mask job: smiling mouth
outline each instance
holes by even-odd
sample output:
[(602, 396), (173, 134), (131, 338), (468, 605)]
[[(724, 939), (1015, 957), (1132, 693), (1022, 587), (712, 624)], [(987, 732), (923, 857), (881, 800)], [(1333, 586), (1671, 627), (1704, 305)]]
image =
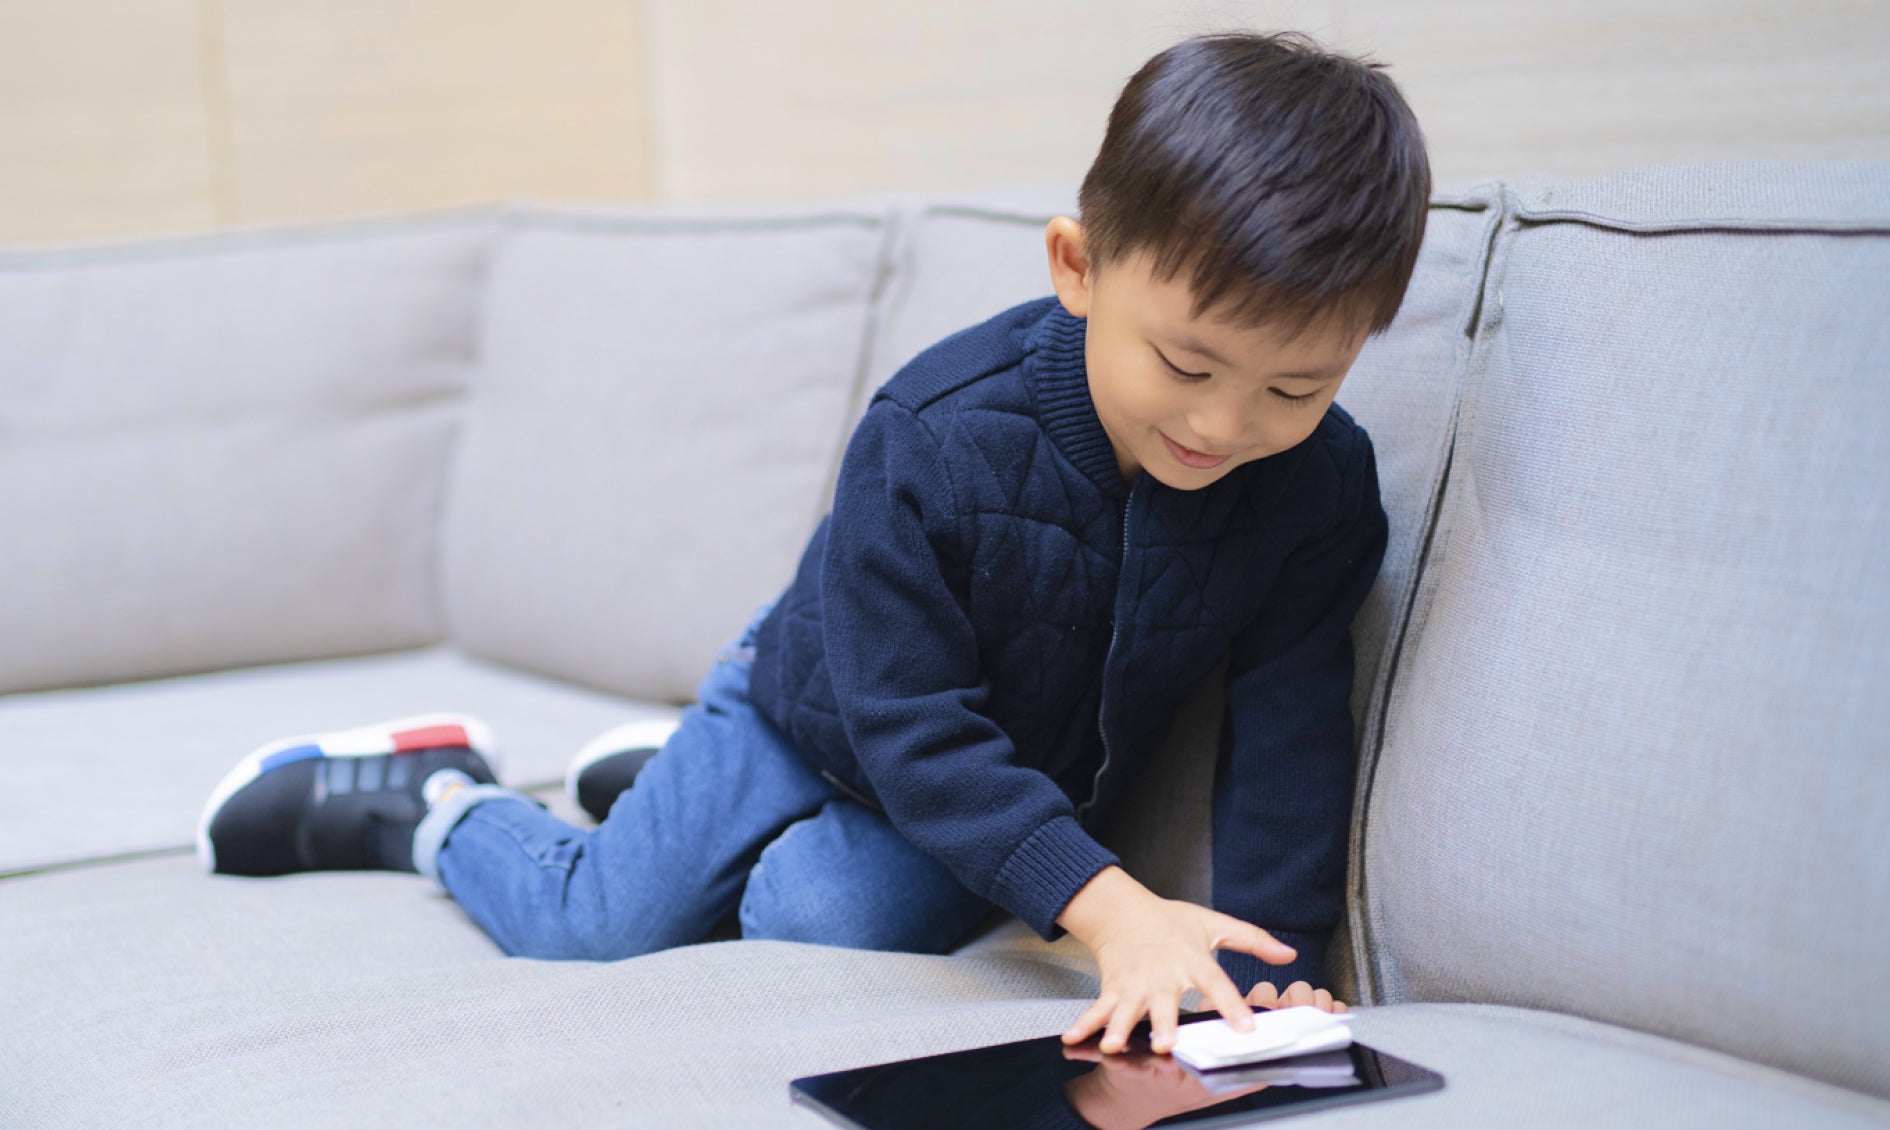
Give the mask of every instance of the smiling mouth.
[(1232, 455), (1212, 455), (1193, 450), (1177, 443), (1163, 433), (1159, 433), (1168, 447), (1170, 454), (1179, 462), (1186, 466), (1197, 469), (1210, 469), (1226, 462)]

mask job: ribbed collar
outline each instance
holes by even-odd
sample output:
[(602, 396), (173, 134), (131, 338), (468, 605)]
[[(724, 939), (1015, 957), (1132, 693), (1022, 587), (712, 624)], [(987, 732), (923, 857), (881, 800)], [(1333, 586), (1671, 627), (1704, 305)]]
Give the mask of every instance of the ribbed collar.
[(1111, 442), (1098, 417), (1089, 390), (1085, 358), (1086, 320), (1071, 316), (1059, 302), (1053, 301), (1046, 316), (1031, 330), (1026, 342), (1030, 350), (1022, 367), (1035, 395), (1042, 427), (1070, 461), (1110, 494), (1126, 493), (1129, 488), (1119, 468)]

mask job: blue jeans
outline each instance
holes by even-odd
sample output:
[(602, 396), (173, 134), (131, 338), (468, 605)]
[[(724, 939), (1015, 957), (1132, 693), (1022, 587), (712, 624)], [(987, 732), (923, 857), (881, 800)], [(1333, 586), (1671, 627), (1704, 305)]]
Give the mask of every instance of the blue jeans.
[(906, 840), (882, 813), (848, 796), (819, 773), (776, 727), (750, 705), (748, 691), (756, 631), (771, 602), (720, 655), (698, 689), (698, 702), (683, 709), (680, 726), (594, 831), (568, 825), (522, 795), (492, 785), (464, 788), (430, 814), (415, 835), (416, 859), (507, 954), (534, 958), (615, 960), (698, 941), (735, 908), (744, 937), (813, 942), (854, 948), (939, 953), (953, 948), (992, 907), (961, 885), (944, 865)]

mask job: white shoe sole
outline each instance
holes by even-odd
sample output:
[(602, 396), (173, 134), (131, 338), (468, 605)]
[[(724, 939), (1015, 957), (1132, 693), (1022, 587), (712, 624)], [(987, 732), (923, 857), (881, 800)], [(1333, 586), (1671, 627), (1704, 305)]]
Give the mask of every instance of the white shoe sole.
[(470, 747), (484, 759), (496, 778), (501, 774), (500, 753), (492, 729), (484, 722), (468, 715), (433, 712), (347, 730), (281, 739), (267, 744), (251, 752), (222, 778), (201, 812), (196, 841), (196, 855), (204, 873), (215, 873), (215, 852), (208, 833), (213, 818), (227, 800), (262, 774), (264, 762), (274, 755), (303, 746), (316, 746), (321, 757), (373, 756), (395, 753), (394, 733), (438, 726), (460, 726), (465, 732)]
[(565, 782), (567, 795), (573, 807), (583, 810), (578, 798), (577, 781), (582, 771), (603, 758), (634, 749), (661, 749), (680, 726), (680, 719), (642, 719), (620, 725), (602, 733), (582, 747), (567, 770)]

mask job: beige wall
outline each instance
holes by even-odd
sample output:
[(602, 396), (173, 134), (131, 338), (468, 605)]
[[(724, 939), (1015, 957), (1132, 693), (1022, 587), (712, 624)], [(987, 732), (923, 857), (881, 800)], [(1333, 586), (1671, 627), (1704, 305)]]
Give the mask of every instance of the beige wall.
[(1424, 124), (1440, 179), (1531, 172), (1585, 174), (1662, 161), (1734, 158), (1890, 158), (1890, 4), (1880, 0), (1666, 0), (1308, 0), (1260, 3), (1190, 3), (1173, 0), (966, 0), (950, 5), (883, 4), (872, 0), (808, 0), (777, 6), (722, 0), (646, 0), (659, 196), (680, 199), (739, 199), (915, 187), (971, 186), (1000, 181), (1077, 183), (1099, 143), (1107, 112), (1123, 82), (1146, 58), (1188, 34), (1232, 27), (1305, 29), (1333, 48), (1386, 61)]
[(0, 242), (38, 242), (410, 210), (515, 198), (635, 200), (649, 195), (651, 159), (637, 6), (618, 0), (225, 0), (0, 0)]
[(1669, 0), (1318, 0), (1204, 3), (1169, 0), (972, 0), (919, 6), (868, 0), (176, 0), (0, 0), (0, 242), (27, 243), (428, 208), (504, 199), (736, 201), (1023, 183), (1075, 184), (1094, 152), (1109, 105), (1129, 73), (1155, 51), (1190, 33), (1229, 27), (1302, 27), (1336, 48), (1386, 60), (1425, 124), (1441, 179), (1521, 172), (1590, 173), (1657, 161), (1743, 157), (1890, 158), (1890, 4), (1880, 0)]
[(65, 0), (55, 3), (0, 0), (0, 240), (200, 227), (217, 221), (203, 84), (204, 68), (195, 0)]

